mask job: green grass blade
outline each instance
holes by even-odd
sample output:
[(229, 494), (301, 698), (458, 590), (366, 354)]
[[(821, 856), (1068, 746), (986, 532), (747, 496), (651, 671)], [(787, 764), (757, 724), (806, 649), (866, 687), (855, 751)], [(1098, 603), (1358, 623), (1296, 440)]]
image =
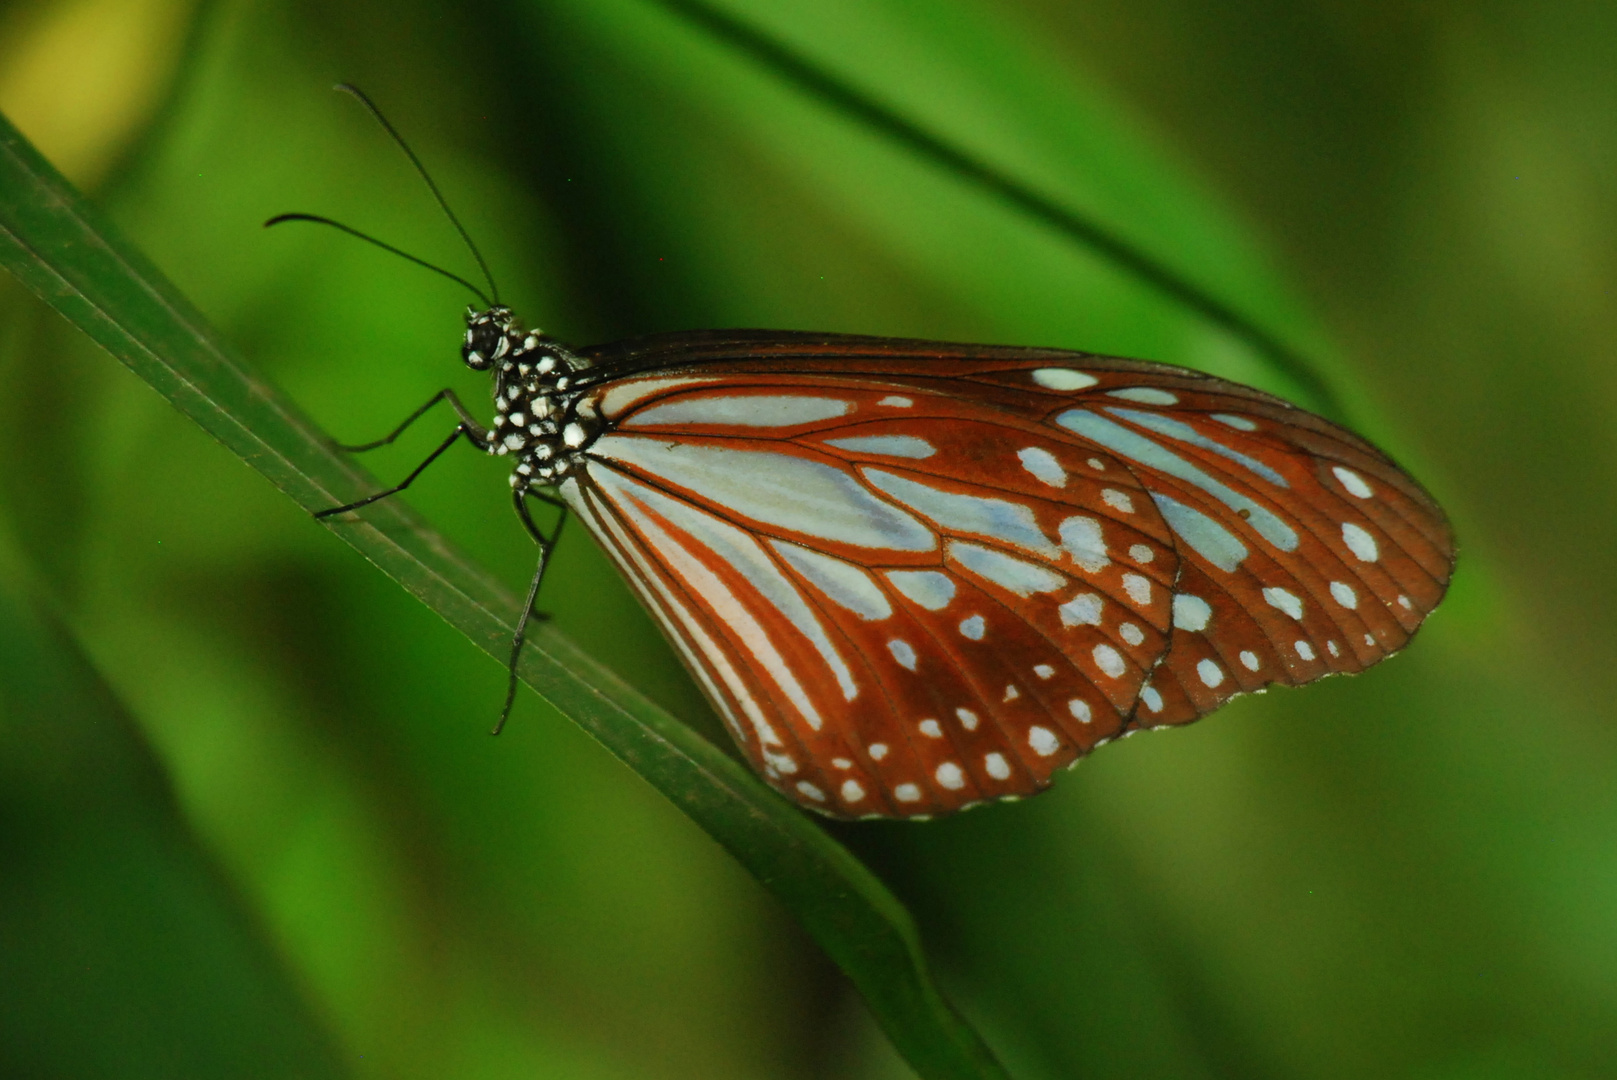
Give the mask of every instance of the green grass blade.
[[(523, 680), (680, 807), (783, 901), (858, 987), (879, 1023), (916, 1071), (929, 1078), (999, 1077), (1006, 1075), (975, 1031), (958, 1016), (932, 983), (913, 923), (902, 905), (853, 856), (736, 762), (547, 627), (531, 637), (521, 670)], [(0, 120), (0, 264), (308, 511), (344, 502), (378, 487), (334, 449), (329, 439), (220, 343), (203, 318), (147, 261), (129, 247), (10, 124)], [(339, 524), (336, 533), (489, 654), (503, 659), (518, 606), (515, 598), (395, 499), (368, 508), (363, 522)]]

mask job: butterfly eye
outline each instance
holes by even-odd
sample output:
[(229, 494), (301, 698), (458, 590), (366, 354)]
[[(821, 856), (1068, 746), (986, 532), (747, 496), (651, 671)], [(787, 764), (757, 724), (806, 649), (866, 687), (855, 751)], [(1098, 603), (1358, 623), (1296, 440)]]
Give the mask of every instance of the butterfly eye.
[(467, 366), (478, 371), (486, 370), (509, 351), (509, 343), (505, 333), (499, 325), (483, 317), (469, 325), (462, 348), (463, 359)]

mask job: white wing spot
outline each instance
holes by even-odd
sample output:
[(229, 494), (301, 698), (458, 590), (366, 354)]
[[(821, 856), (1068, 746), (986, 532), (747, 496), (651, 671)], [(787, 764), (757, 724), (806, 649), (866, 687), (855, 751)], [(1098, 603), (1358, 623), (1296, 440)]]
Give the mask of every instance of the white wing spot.
[(1129, 552), (1131, 559), (1140, 564), (1148, 564), (1153, 561), (1155, 552), (1150, 547), (1144, 544), (1135, 544), (1130, 547)]
[(1107, 396), (1141, 403), (1166, 406), (1178, 404), (1179, 398), (1172, 393), (1157, 388), (1145, 387), (1134, 387), (1109, 391)]
[(948, 556), (961, 566), (989, 580), (1020, 597), (1028, 597), (1035, 593), (1050, 592), (1061, 588), (1066, 582), (1065, 578), (1041, 565), (1008, 555), (998, 550), (956, 540), (949, 540), (946, 548)]
[(1374, 636), (1367, 632), (1364, 636), (1365, 645), (1372, 648), (1376, 646), (1376, 642)]
[(796, 784), (796, 789), (805, 796), (815, 801), (820, 802), (825, 801), (825, 794), (821, 789), (812, 783), (807, 781), (801, 781)]
[(1134, 574), (1124, 574), (1122, 580), (1123, 589), (1131, 601), (1138, 606), (1147, 606), (1151, 603), (1152, 593), (1152, 588), (1150, 580), (1140, 575)]
[(960, 633), (965, 637), (972, 640), (982, 640), (986, 631), (985, 620), (982, 615), (978, 614), (969, 617), (961, 621), (958, 627)]
[(915, 671), (917, 666), (917, 656), (913, 647), (908, 643), (900, 639), (893, 639), (888, 642), (888, 649), (898, 663), (910, 671)]
[(847, 779), (841, 786), (840, 793), (843, 800), (849, 803), (855, 803), (861, 801), (865, 795), (864, 787), (854, 779)]
[(1002, 703), (1006, 703), (1017, 699), (1021, 696), (1018, 687), (1013, 684), (1007, 684), (1004, 694), (1002, 698)]
[(1197, 632), (1204, 631), (1209, 623), (1212, 611), (1210, 605), (1203, 599), (1191, 594), (1176, 594), (1172, 600), (1173, 624), (1176, 628)]
[[(611, 385), (601, 397), (598, 404), (600, 413), (610, 419), (616, 419), (631, 406), (661, 391), (681, 386), (702, 384), (716, 381), (710, 378), (671, 378), (667, 379), (630, 379)], [(550, 357), (544, 357), (537, 365), (538, 373), (545, 374), (554, 368), (554, 363)]]
[(1066, 368), (1042, 368), (1031, 371), (1031, 378), (1038, 385), (1047, 389), (1062, 391), (1076, 391), (1096, 385), (1099, 380), (1093, 376), (1083, 372)]
[(1050, 730), (1041, 726), (1032, 726), (1028, 732), (1028, 744), (1040, 756), (1049, 756), (1057, 751), (1060, 745), (1058, 737)]
[(1245, 417), (1235, 414), (1211, 413), (1213, 419), (1235, 429), (1248, 432), (1257, 430), (1257, 424)]
[(1244, 667), (1251, 671), (1258, 671), (1260, 666), (1260, 661), (1257, 655), (1253, 651), (1245, 650), (1240, 653), (1239, 657)]
[(1249, 553), (1245, 545), (1220, 524), (1201, 512), (1162, 494), (1153, 494), (1153, 499), (1165, 520), (1177, 535), (1186, 541), (1197, 553), (1224, 572), (1230, 573), (1236, 570)]
[(1294, 647), (1299, 657), (1307, 661), (1315, 660), (1315, 653), (1311, 644), (1305, 640), (1299, 640), (1294, 643)]
[(979, 725), (980, 721), (978, 716), (971, 710), (963, 708), (956, 708), (956, 715), (963, 727), (968, 731), (975, 731)]
[(1133, 502), (1129, 494), (1115, 489), (1103, 489), (1102, 498), (1107, 505), (1122, 513), (1134, 513)]
[(866, 571), (855, 565), (811, 549), (772, 538), (769, 543), (803, 578), (836, 604), (856, 614), (864, 621), (880, 621), (892, 616), (893, 609), (887, 596)]
[(931, 611), (938, 611), (948, 606), (956, 594), (956, 586), (951, 578), (941, 572), (929, 570), (919, 571), (895, 571), (886, 572), (887, 579), (904, 596), (921, 607)]
[[(1290, 484), (1283, 475), (1262, 461), (1207, 436), (1191, 425), (1158, 413), (1112, 407), (1108, 407), (1106, 411), (1147, 429), (1175, 440), (1209, 451), (1236, 463), (1280, 488), (1289, 488)], [(1188, 476), (1181, 476), (1185, 479), (1193, 479)], [(1261, 522), (1258, 527), (1262, 531)]]
[(920, 801), (922, 797), (921, 789), (914, 783), (904, 783), (896, 786), (893, 792), (896, 799), (901, 802), (911, 803)]
[(1346, 583), (1333, 581), (1329, 585), (1329, 589), (1333, 598), (1343, 607), (1349, 609), (1356, 609), (1357, 603), (1357, 596), (1355, 590)]
[[(1287, 552), (1297, 550), (1299, 538), (1292, 526), (1249, 495), (1222, 482), (1195, 464), (1133, 430), (1092, 412), (1081, 409), (1070, 409), (1054, 418), (1056, 423), (1109, 450), (1196, 486), (1242, 516), (1249, 526), (1271, 544)], [(1170, 424), (1160, 423), (1147, 424), (1142, 419), (1141, 424), (1150, 428), (1168, 428)], [(1178, 430), (1178, 422), (1174, 421), (1171, 428)]]
[(872, 435), (868, 436), (855, 436), (826, 440), (826, 445), (851, 452), (909, 459), (926, 459), (938, 453), (936, 447), (923, 438), (906, 435)]
[(984, 761), (986, 770), (991, 777), (997, 780), (1004, 780), (1009, 778), (1011, 771), (1008, 763), (1003, 755), (998, 752), (991, 752), (985, 755)]
[(1081, 698), (1073, 698), (1068, 701), (1068, 709), (1072, 716), (1081, 723), (1088, 724), (1092, 722), (1092, 713), (1089, 704)]
[(1138, 647), (1144, 640), (1144, 634), (1140, 628), (1131, 622), (1124, 622), (1119, 627), (1119, 635), (1130, 647)]
[(1262, 589), (1262, 596), (1268, 604), (1295, 620), (1301, 620), (1304, 609), (1302, 600), (1287, 589), (1276, 587), (1270, 587)]
[(937, 781), (944, 788), (950, 790), (959, 790), (965, 786), (965, 775), (961, 767), (953, 762), (944, 762), (938, 766), (934, 774)]
[(1336, 466), (1331, 470), (1343, 487), (1350, 494), (1361, 499), (1367, 499), (1374, 494), (1373, 490), (1364, 478), (1357, 473), (1342, 466)]
[(873, 743), (868, 746), (867, 751), (872, 760), (879, 761), (883, 759), (889, 752), (889, 747), (884, 743)]
[(853, 764), (850, 758), (838, 757), (832, 760), (833, 766), (840, 770), (845, 770), (851, 768)]
[(1063, 546), (1077, 564), (1086, 572), (1092, 574), (1098, 573), (1110, 563), (1100, 522), (1093, 518), (1082, 516), (1073, 516), (1065, 519), (1060, 523), (1058, 530)]
[(1105, 463), (1100, 459), (1093, 457), (1087, 459), (1087, 464), (1092, 468), (1098, 471), (1104, 471), (1106, 467)]
[(1402, 594), (1397, 597), (1397, 601), (1400, 606), (1407, 610), (1412, 610), (1413, 606), (1408, 596)]
[(1343, 540), (1350, 550), (1361, 562), (1376, 562), (1379, 556), (1379, 549), (1376, 539), (1366, 530), (1355, 523), (1344, 523), (1342, 527)]
[(1336, 641), (1332, 640), (1328, 640), (1326, 644), (1327, 650), (1332, 657), (1340, 657), (1340, 649)]
[(1103, 673), (1113, 678), (1121, 676), (1125, 670), (1125, 664), (1121, 655), (1112, 646), (1105, 644), (1099, 644), (1094, 647), (1092, 654), (1095, 663)]
[(1197, 673), (1203, 684), (1209, 688), (1215, 688), (1222, 684), (1225, 678), (1223, 670), (1211, 659), (1205, 658), (1197, 663)]
[(688, 442), (668, 437), (612, 433), (599, 437), (587, 452), (592, 457), (627, 464), (654, 476), (678, 476), (682, 487), (710, 502), (754, 521), (844, 545), (893, 550), (934, 551), (939, 546), (935, 530), (873, 493), (845, 468), (791, 454)]
[(1054, 456), (1047, 450), (1037, 447), (1029, 447), (1018, 451), (1018, 457), (1027, 472), (1046, 485), (1057, 488), (1065, 488), (1067, 480), (1067, 473)]
[(702, 424), (719, 426), (784, 427), (817, 422), (846, 415), (854, 411), (854, 404), (845, 400), (793, 395), (751, 395), (745, 394), (718, 396), (708, 394), (677, 397), (637, 412), (622, 422), (624, 427), (677, 424)]
[(1093, 593), (1083, 593), (1075, 596), (1057, 609), (1064, 627), (1084, 625), (1100, 626), (1103, 601), (1101, 597)]
[(866, 466), (858, 470), (872, 486), (944, 528), (988, 537), (1050, 559), (1058, 553), (1040, 527), (1033, 509), (1024, 503), (953, 492), (878, 469)]
[(883, 406), (899, 408), (908, 408), (913, 406), (913, 400), (902, 396), (893, 395), (882, 398), (877, 404)]
[(1037, 664), (1033, 669), (1036, 676), (1042, 680), (1048, 680), (1055, 674), (1055, 670), (1053, 666), (1046, 664)]
[(929, 718), (921, 721), (918, 726), (919, 730), (925, 735), (931, 738), (937, 739), (941, 739), (943, 735), (941, 726), (937, 720)]
[(799, 770), (796, 760), (787, 755), (776, 753), (764, 748), (762, 752), (768, 766), (772, 767), (779, 772), (787, 775), (794, 774)]

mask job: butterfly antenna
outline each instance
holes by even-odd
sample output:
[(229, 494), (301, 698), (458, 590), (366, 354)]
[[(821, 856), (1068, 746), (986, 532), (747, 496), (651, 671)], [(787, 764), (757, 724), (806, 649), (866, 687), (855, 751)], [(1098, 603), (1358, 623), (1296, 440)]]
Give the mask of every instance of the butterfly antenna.
[(275, 216), (264, 223), (265, 228), (289, 221), (305, 221), (329, 226), (369, 243), (459, 283), (483, 301), (485, 308), (497, 304), (497, 298), (493, 301), (478, 287), (460, 276), (340, 222), (317, 215), (301, 213), (288, 213)]
[(373, 116), (405, 154), (434, 197), (438, 204), (458, 233), (477, 263), (487, 283), (495, 304), (499, 303), (499, 292), (489, 267), (481, 253), (420, 160), (393, 125), (364, 92), (351, 84), (339, 83), (334, 86), (335, 90), (349, 94), (360, 102)]

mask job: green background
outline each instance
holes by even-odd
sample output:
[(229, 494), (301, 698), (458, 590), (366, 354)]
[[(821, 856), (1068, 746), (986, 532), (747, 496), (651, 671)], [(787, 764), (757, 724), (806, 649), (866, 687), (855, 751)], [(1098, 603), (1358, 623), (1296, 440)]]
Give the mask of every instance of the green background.
[[(1312, 357), (1350, 422), (1407, 463), (1452, 512), (1464, 554), (1452, 596), (1407, 654), (1366, 676), (1240, 700), (1204, 724), (1106, 749), (1039, 799), (939, 822), (836, 830), (910, 904), (947, 990), (1017, 1077), (1593, 1077), (1617, 1074), (1617, 743), (1612, 716), (1617, 237), (1617, 10), (1582, 4), (732, 1), (718, 6), (944, 140), (1118, 234)], [(526, 692), (506, 736), (486, 738), (504, 674), (25, 292), (5, 283), (0, 305), (0, 1074), (30, 1077), (886, 1077), (906, 1074), (845, 982), (769, 895), (643, 782)], [(0, 107), (159, 264), (249, 358), (339, 438), (374, 438), (447, 380), (476, 401), (487, 389), (455, 362), (463, 295), (454, 286), (326, 230), (257, 224), (288, 209), (327, 213), (464, 272), (469, 262), (400, 156), (332, 81), (364, 85), (404, 130), (483, 245), (507, 296), (529, 321), (577, 343), (702, 326), (777, 326), (1084, 348), (1189, 364), (1319, 403), (1240, 342), (1020, 210), (839, 111), (674, 7), (647, 0), (440, 5), (61, 0), (0, 10)], [(692, 723), (711, 725), (705, 705), (584, 533), (565, 539), (543, 601), (562, 629)], [(466, 452), (446, 458), (410, 494), (422, 512), (514, 585), (526, 580), (532, 548), (509, 513), (503, 469)], [(400, 474), (432, 443), (427, 432), (366, 464)]]

